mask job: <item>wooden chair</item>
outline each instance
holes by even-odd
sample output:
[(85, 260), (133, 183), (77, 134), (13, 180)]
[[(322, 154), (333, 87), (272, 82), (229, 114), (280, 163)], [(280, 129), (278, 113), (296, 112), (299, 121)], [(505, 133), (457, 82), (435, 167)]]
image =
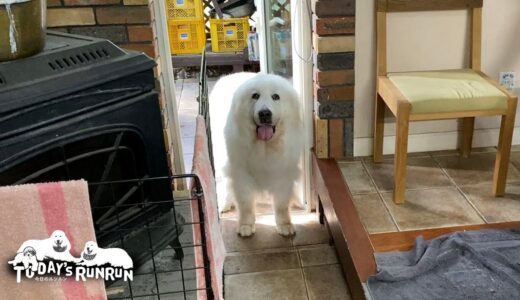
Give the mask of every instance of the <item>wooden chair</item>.
[[(394, 190), (393, 199), (395, 203), (405, 203), (408, 134), (410, 121), (433, 120), (462, 118), (462, 132), (460, 144), (460, 155), (467, 157), (471, 150), (475, 116), (502, 115), (493, 181), (493, 192), (495, 196), (504, 196), (517, 103), (517, 97), (481, 72), (481, 56), (482, 0), (376, 0), (377, 14), (377, 91), (375, 111), (373, 162), (381, 162), (383, 158), (383, 139), (385, 108), (386, 105), (396, 118), (396, 135), (394, 167)], [(458, 9), (471, 9), (471, 69), (442, 71), (393, 73), (387, 73), (386, 36), (387, 13), (409, 11), (455, 10)]]

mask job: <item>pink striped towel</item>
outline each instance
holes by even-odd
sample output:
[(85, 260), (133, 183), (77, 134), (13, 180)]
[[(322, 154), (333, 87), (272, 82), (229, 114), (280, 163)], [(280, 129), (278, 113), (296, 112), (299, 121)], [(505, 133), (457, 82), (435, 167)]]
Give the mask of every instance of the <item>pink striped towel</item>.
[(0, 286), (3, 299), (72, 299), (76, 300), (89, 299), (106, 299), (104, 284), (102, 280), (75, 281), (74, 277), (70, 277), (63, 281), (38, 281), (25, 278), (19, 283), (16, 282), (16, 274), (7, 263), (15, 257), (17, 251), (25, 240), (40, 240), (48, 238), (54, 230), (62, 230), (68, 238), (71, 244), (71, 254), (78, 258), (86, 242), (91, 240), (95, 242), (95, 236), (89, 199), (87, 183), (83, 180), (66, 182), (54, 183), (32, 184), (14, 186), (0, 187), (0, 262), (3, 266), (0, 270)]

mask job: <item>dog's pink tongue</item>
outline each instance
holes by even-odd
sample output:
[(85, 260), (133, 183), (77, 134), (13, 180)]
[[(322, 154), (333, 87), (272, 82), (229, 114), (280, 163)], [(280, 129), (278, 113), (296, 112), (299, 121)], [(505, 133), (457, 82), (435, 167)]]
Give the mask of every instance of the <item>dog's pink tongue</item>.
[(267, 140), (271, 139), (274, 133), (273, 126), (267, 125), (260, 125), (257, 130), (257, 137), (262, 140)]

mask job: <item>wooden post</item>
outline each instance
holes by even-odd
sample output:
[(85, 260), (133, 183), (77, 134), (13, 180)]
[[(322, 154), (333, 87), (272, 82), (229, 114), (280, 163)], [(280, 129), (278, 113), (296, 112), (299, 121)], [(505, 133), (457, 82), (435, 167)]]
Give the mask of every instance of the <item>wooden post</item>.
[(384, 131), (384, 124), (385, 108), (385, 104), (383, 100), (379, 94), (376, 95), (375, 112), (374, 120), (373, 155), (373, 161), (377, 163), (378, 162), (382, 162), (383, 158), (383, 153)]
[[(373, 158), (374, 162), (381, 162), (383, 159), (383, 150), (384, 128), (385, 102), (379, 94), (379, 80), (376, 80), (376, 94), (375, 107), (374, 126), (373, 149)], [(377, 32), (376, 58), (377, 60), (376, 64), (377, 68), (376, 72), (377, 76), (386, 76), (387, 72), (386, 35), (386, 12), (377, 12), (377, 18), (376, 22)]]
[(517, 104), (517, 97), (513, 98), (510, 98), (508, 102), (508, 110), (507, 114), (502, 116), (499, 140), (497, 150), (493, 180), (493, 192), (495, 196), (504, 196), (507, 175), (509, 163), (509, 159), (511, 147)]
[(407, 159), (408, 134), (409, 130), (410, 104), (407, 102), (402, 101), (398, 103), (397, 111), (395, 151), (394, 164), (394, 190), (393, 199), (396, 204), (405, 203), (406, 195), (405, 196), (406, 189)]
[(474, 125), (475, 117), (465, 117), (467, 118), (462, 118), (462, 134), (460, 142), (460, 147), (459, 151), (461, 156), (465, 158), (468, 158), (471, 152), (474, 127)]
[(473, 70), (480, 71), (481, 67), (481, 52), (482, 44), (481, 46), (482, 40), (482, 7), (473, 8), (472, 13), (472, 25), (471, 48), (471, 67)]

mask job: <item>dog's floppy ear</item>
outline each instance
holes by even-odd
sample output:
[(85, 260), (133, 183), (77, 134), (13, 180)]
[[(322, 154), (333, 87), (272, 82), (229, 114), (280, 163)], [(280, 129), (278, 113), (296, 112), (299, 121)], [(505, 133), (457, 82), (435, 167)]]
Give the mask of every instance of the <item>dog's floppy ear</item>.
[(245, 105), (249, 105), (252, 95), (252, 85), (246, 81), (237, 88), (233, 94), (232, 99), (232, 104), (229, 113), (236, 117), (243, 117), (238, 112), (244, 111), (249, 111), (249, 108), (246, 110), (242, 107)]
[(303, 102), (298, 92), (294, 88), (293, 86), (288, 83), (284, 82), (285, 83), (281, 83), (286, 86), (284, 87), (287, 91), (285, 96), (289, 98), (283, 102), (287, 103), (290, 114), (293, 117), (290, 120), (292, 126), (299, 127), (303, 126), (302, 111), (302, 104)]

